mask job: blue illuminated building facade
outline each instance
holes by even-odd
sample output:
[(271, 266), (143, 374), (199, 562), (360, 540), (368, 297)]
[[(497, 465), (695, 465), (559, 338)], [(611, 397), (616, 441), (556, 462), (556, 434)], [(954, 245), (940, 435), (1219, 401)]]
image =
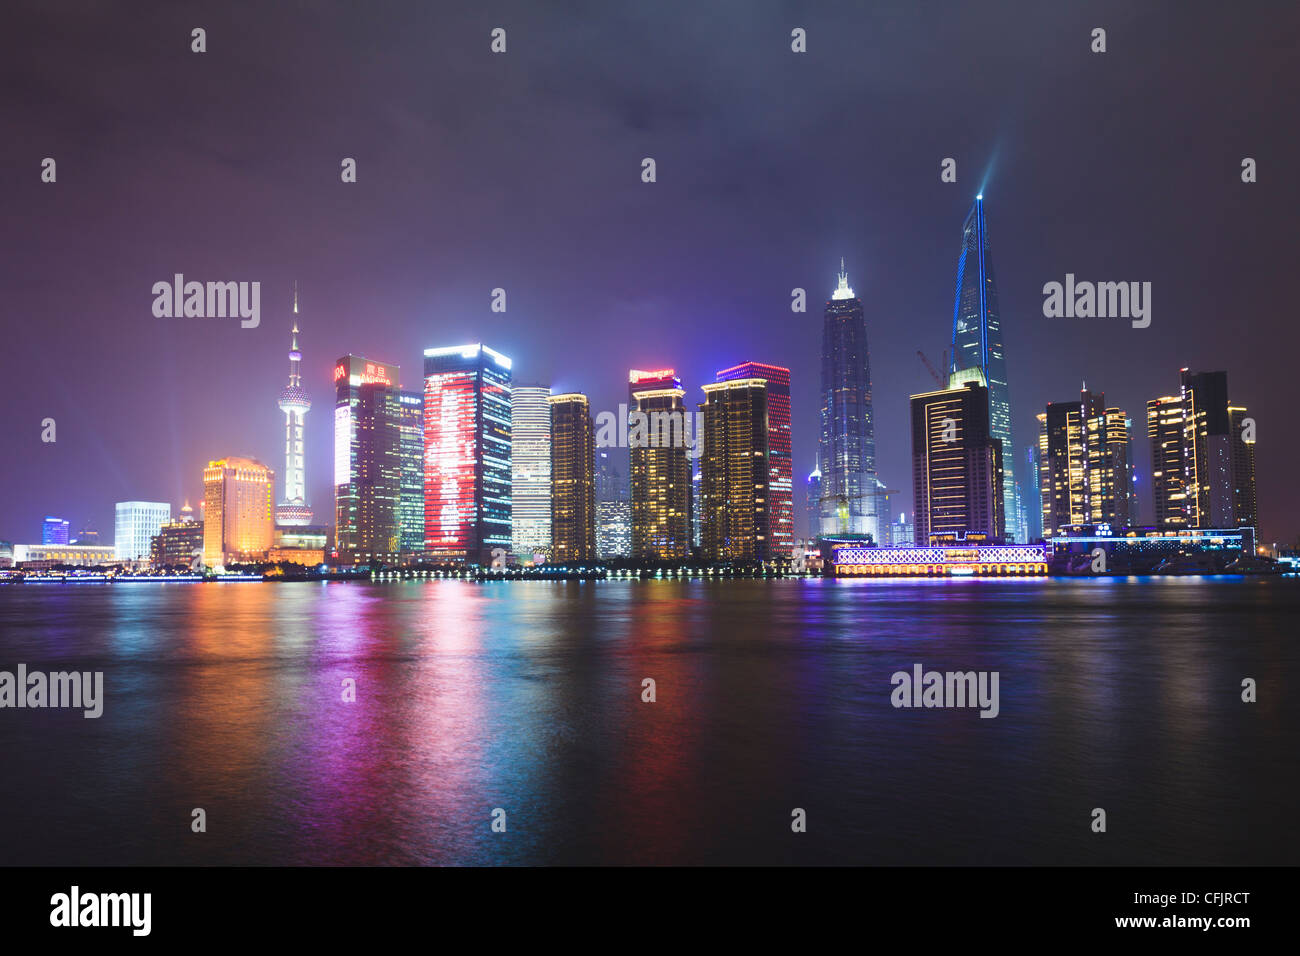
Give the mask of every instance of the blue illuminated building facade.
[(1026, 541), (1025, 529), (1021, 527), (1021, 510), (1017, 503), (1013, 433), (1006, 363), (996, 283), (990, 258), (982, 195), (976, 198), (965, 221), (956, 282), (950, 373), (958, 385), (972, 379), (971, 370), (977, 370), (988, 390), (990, 434), (1002, 442), (1003, 475), (1002, 480), (1007, 538), (1017, 541)]

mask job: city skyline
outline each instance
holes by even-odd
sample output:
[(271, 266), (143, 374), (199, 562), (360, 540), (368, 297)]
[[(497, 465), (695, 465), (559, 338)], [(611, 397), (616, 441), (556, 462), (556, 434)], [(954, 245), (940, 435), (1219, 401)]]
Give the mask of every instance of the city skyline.
[[(1126, 43), (1102, 58), (1066, 38), (1079, 28), (1063, 11), (1018, 10), (953, 13), (949, 31), (919, 39), (917, 13), (899, 20), (901, 43), (875, 44), (881, 21), (868, 11), (806, 12), (806, 29), (829, 56), (805, 72), (756, 73), (759, 52), (789, 32), (782, 14), (756, 10), (717, 60), (719, 40), (704, 23), (655, 18), (655, 42), (683, 54), (683, 79), (707, 69), (711, 84), (646, 84), (623, 36), (648, 25), (630, 11), (600, 11), (590, 27), (601, 42), (577, 47), (521, 8), (510, 15), (514, 37), (544, 34), (519, 59), (561, 89), (515, 77), (505, 99), (501, 63), (470, 47), (447, 50), (447, 70), (483, 80), (428, 109), (412, 89), (432, 87), (443, 66), (409, 55), (428, 33), (342, 17), (319, 36), (300, 38), (294, 17), (270, 10), (254, 16), (258, 43), (208, 53), (225, 77), (220, 111), (203, 96), (205, 79), (175, 70), (167, 90), (141, 87), (141, 71), (163, 53), (111, 23), (92, 23), (116, 52), (76, 35), (44, 59), (19, 53), (22, 70), (37, 83), (78, 60), (90, 68), (125, 54), (140, 66), (91, 91), (63, 92), (57, 112), (21, 104), (3, 159), (15, 172), (11, 222), (27, 236), (4, 268), (15, 322), (10, 345), (19, 370), (49, 368), (49, 316), (59, 316), (61, 355), (96, 401), (82, 402), (62, 377), (23, 372), (0, 434), (30, 471), (7, 473), (0, 491), (0, 538), (33, 541), (43, 514), (108, 531), (115, 500), (198, 501), (202, 464), (224, 454), (248, 456), (281, 470), (285, 426), (270, 389), (282, 376), (288, 293), (296, 277), (311, 324), (302, 377), (320, 399), (332, 356), (360, 350), (414, 369), (423, 348), (442, 342), (490, 341), (517, 360), (521, 376), (590, 395), (593, 410), (617, 408), (625, 368), (675, 366), (691, 394), (720, 368), (754, 357), (791, 367), (794, 474), (804, 476), (815, 464), (819, 310), (842, 255), (868, 308), (879, 470), (892, 487), (907, 489), (907, 397), (930, 386), (914, 350), (937, 357), (951, 336), (953, 234), (976, 193), (990, 205), (1020, 468), (1040, 411), (1087, 380), (1106, 381), (1108, 401), (1137, 415), (1181, 367), (1233, 372), (1238, 401), (1257, 416), (1260, 540), (1290, 542), (1300, 528), (1300, 505), (1287, 494), (1298, 451), (1285, 440), (1285, 350), (1263, 347), (1286, 332), (1288, 211), (1296, 194), (1280, 158), (1294, 153), (1297, 132), (1267, 112), (1241, 108), (1260, 83), (1276, 84), (1243, 24), (1220, 26), (1210, 7), (1191, 6), (1174, 26), (1153, 13), (1109, 12)], [(150, 315), (150, 285), (179, 271), (207, 280), (261, 281), (264, 312), (260, 326)], [(1153, 324), (1042, 316), (1042, 286), (1068, 275), (1154, 283)], [(340, 88), (326, 65), (358, 35), (422, 71), (406, 77), (375, 61), (343, 97), (342, 127), (324, 133), (309, 121)], [(331, 449), (319, 411), (307, 417), (306, 499), (320, 515), (331, 500)], [(977, 27), (993, 55), (979, 100), (951, 103), (963, 70), (963, 37)], [(271, 77), (240, 69), (289, 37), (320, 66)], [(1027, 90), (1014, 66), (1045, 35), (1068, 51)], [(1200, 36), (1212, 20), (1218, 53), (1207, 63), (1195, 42), (1167, 46), (1157, 74), (1139, 53), (1164, 35)], [(538, 119), (556, 95), (588, 105), (605, 125)], [(1142, 523), (1151, 522), (1150, 449), (1135, 439)], [(604, 94), (568, 84), (554, 70), (570, 61), (610, 81)], [(864, 74), (847, 77), (827, 66), (867, 41), (876, 53)], [(18, 174), (36, 163), (27, 142), (61, 160), (56, 185)], [(801, 134), (772, 141), (765, 133), (770, 103), (790, 104), (788, 123)], [(1156, 82), (1178, 86), (1154, 114), (1134, 91)], [(1232, 128), (1231, 140), (1188, 150), (1189, 136), (1207, 126)], [(637, 164), (648, 154), (660, 161), (657, 183), (640, 183)], [(338, 182), (339, 157), (358, 156), (358, 183)], [(837, 149), (810, 156), (802, 143), (833, 135)], [(1240, 181), (1244, 156), (1259, 159), (1259, 182)], [(140, 208), (129, 229), (113, 211), (127, 200)], [(791, 289), (806, 290), (808, 312), (790, 312)], [(956, 157), (957, 182), (940, 181), (941, 160)], [(57, 420), (58, 442), (42, 444), (40, 422)], [(454, 14), (445, 28), (471, 34), (478, 26)], [(463, 132), (455, 150), (438, 145), (447, 129)], [(507, 312), (491, 311), (495, 288), (507, 293)], [(1079, 128), (1095, 129), (1086, 149), (1073, 147)], [(231, 131), (233, 110), (249, 116), (249, 129)], [(102, 117), (108, 109), (127, 136), (109, 133)], [(203, 229), (176, 228), (178, 207)], [(912, 513), (906, 489), (890, 511)], [(234, 23), (215, 11), (214, 35)], [(1210, 222), (1214, 243), (1190, 227)], [(262, 79), (285, 94), (268, 102)], [(66, 281), (95, 274), (94, 286)]]

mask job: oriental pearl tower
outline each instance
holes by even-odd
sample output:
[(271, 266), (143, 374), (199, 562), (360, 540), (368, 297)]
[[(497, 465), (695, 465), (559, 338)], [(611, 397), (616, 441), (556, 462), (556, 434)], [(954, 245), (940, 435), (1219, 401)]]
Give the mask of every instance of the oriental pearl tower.
[(297, 288), (295, 283), (293, 311), (295, 316), (289, 355), (290, 367), (288, 382), (281, 392), (278, 404), (286, 419), (285, 466), (285, 495), (276, 509), (276, 524), (282, 526), (306, 526), (311, 524), (313, 513), (305, 500), (304, 437), (305, 415), (312, 405), (307, 393), (301, 385), (300, 366), (302, 355), (298, 347), (297, 338), (299, 331), (297, 324), (298, 304)]

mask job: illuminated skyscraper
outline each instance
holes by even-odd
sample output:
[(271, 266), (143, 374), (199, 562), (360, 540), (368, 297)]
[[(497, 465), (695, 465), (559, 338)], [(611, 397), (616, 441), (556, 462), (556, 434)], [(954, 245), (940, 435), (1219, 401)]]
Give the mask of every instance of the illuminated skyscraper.
[(768, 484), (771, 555), (789, 554), (795, 539), (794, 520), (790, 385), (790, 373), (788, 368), (753, 362), (747, 362), (716, 373), (718, 381), (757, 378), (767, 381), (767, 414), (769, 479)]
[(818, 515), (821, 534), (869, 534), (879, 541), (878, 479), (876, 469), (870, 357), (862, 303), (854, 294), (842, 261), (836, 290), (826, 304), (824, 314), (821, 383), (822, 391), (820, 464), (822, 470), (821, 505)]
[(552, 461), (551, 428), (553, 408), (548, 402), (551, 392), (550, 386), (534, 385), (514, 385), (511, 392), (512, 530), (512, 546), (514, 553), (528, 558), (537, 553), (548, 553), (552, 543), (551, 514), (551, 473)]
[(293, 310), (295, 318), (289, 355), (290, 368), (288, 382), (281, 393), (278, 406), (285, 416), (286, 426), (285, 449), (285, 495), (276, 510), (276, 523), (282, 526), (309, 526), (314, 514), (305, 499), (305, 416), (311, 405), (310, 399), (301, 382), (300, 365), (302, 357), (297, 341), (299, 331), (297, 323), (298, 306), (296, 285)]
[(335, 545), (340, 561), (360, 564), (397, 561), (399, 553), (399, 509), (402, 469), (401, 454), (400, 367), (349, 354), (338, 360), (333, 374), (336, 387), (335, 422)]
[(149, 557), (151, 565), (156, 568), (171, 567), (191, 567), (196, 557), (202, 562), (204, 523), (194, 519), (193, 510), (187, 503), (182, 508), (177, 519), (163, 524), (156, 536), (152, 538)]
[(211, 569), (231, 564), (263, 561), (273, 544), (273, 506), (275, 486), (274, 472), (256, 460), (238, 457), (209, 461), (203, 473), (204, 489), (203, 564)]
[[(1043, 538), (1042, 518), (1043, 514), (1043, 501), (1041, 493), (1041, 473), (1039, 465), (1039, 447), (1037, 443), (1026, 448), (1022, 464), (1025, 470), (1026, 480), (1024, 487), (1027, 491), (1024, 510), (1025, 514), (1025, 534), (1027, 542), (1036, 542)], [(1040, 426), (1044, 418), (1039, 415)], [(1134, 511), (1134, 521), (1136, 521), (1136, 512)]]
[(1235, 520), (1235, 526), (1257, 527), (1258, 520), (1255, 466), (1255, 435), (1245, 407), (1230, 404), (1228, 409), (1230, 433), (1232, 437), (1232, 477)]
[(933, 542), (937, 536), (963, 537), (976, 534), (999, 540), (1005, 536), (1004, 498), (1002, 493), (1002, 443), (990, 434), (988, 389), (973, 381), (965, 386), (911, 396), (912, 443), (916, 542), (921, 547)]
[(47, 515), (42, 522), (42, 545), (69, 544), (69, 520)]
[[(1008, 538), (1024, 542), (1024, 530), (1019, 527), (1015, 488), (1013, 432), (1006, 363), (997, 290), (986, 231), (982, 195), (977, 197), (965, 221), (957, 272), (950, 372), (957, 373), (969, 369), (979, 369), (986, 385), (990, 404), (990, 426), (992, 435), (1002, 442), (1003, 494)], [(950, 388), (960, 382), (950, 381)]]
[(170, 503), (133, 501), (115, 503), (115, 552), (119, 561), (147, 561), (150, 556), (152, 538), (158, 534), (163, 524), (171, 521)]
[(1245, 407), (1230, 403), (1225, 371), (1192, 373), (1182, 368), (1180, 394), (1148, 401), (1148, 433), (1152, 441), (1153, 488), (1157, 525), (1164, 528), (1205, 528), (1222, 529), (1256, 525), (1258, 520), (1254, 488), (1254, 428), (1249, 425)]
[(1227, 528), (1236, 526), (1234, 485), (1232, 471), (1234, 450), (1230, 424), (1228, 391), (1225, 371), (1195, 373), (1183, 368), (1181, 393), (1183, 417), (1184, 484), (1193, 528)]
[(1162, 531), (1190, 527), (1183, 474), (1183, 425), (1181, 396), (1165, 396), (1147, 401), (1147, 432), (1151, 444), (1152, 466), (1152, 491), (1155, 525)]
[[(685, 393), (672, 368), (653, 371), (632, 370), (629, 375), (629, 389), (633, 407), (629, 414), (632, 516), (632, 549), (634, 558), (652, 561), (681, 561), (691, 557), (692, 469), (686, 445), (686, 430), (689, 426), (683, 401)], [(631, 421), (637, 414), (645, 416), (645, 428), (640, 439)]]
[(550, 447), (551, 518), (550, 522), (551, 558), (554, 563), (569, 565), (596, 560), (596, 512), (594, 462), (595, 442), (594, 429), (587, 398), (582, 393), (567, 393), (548, 397), (551, 420), (549, 429)]
[(631, 556), (631, 517), (630, 494), (627, 480), (614, 462), (609, 451), (601, 449), (596, 452), (597, 555), (600, 559), (627, 558)]
[(1107, 524), (1115, 534), (1135, 524), (1131, 506), (1132, 467), (1127, 415), (1119, 408), (1106, 408), (1104, 394), (1093, 395), (1085, 386), (1078, 401), (1051, 404), (1038, 416), (1043, 467), (1039, 471), (1043, 535), (1046, 539), (1061, 534), (1070, 526)]
[(404, 556), (413, 557), (420, 555), (424, 550), (424, 426), (423, 397), (421, 393), (402, 390), (398, 392), (399, 412), (401, 474), (398, 510), (399, 550)]
[(509, 552), (512, 542), (511, 405), (511, 359), (479, 343), (453, 347), (428, 349), (424, 352), (425, 450), (425, 546), (433, 558), (491, 564), (494, 551)]
[(769, 460), (769, 387), (767, 378), (733, 379), (703, 386), (705, 401), (699, 406), (704, 418), (703, 434), (701, 514), (702, 556), (718, 562), (759, 563), (772, 558), (770, 499), (771, 466)]
[(813, 538), (820, 534), (820, 514), (822, 494), (822, 474), (820, 468), (820, 455), (818, 454), (813, 471), (807, 475), (805, 493), (805, 504), (808, 523), (808, 537)]

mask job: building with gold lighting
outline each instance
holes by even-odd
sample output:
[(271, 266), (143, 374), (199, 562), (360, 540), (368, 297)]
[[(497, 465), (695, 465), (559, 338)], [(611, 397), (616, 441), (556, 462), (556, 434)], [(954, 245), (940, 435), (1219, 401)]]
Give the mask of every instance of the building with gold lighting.
[(552, 561), (559, 564), (594, 561), (596, 557), (595, 444), (594, 428), (587, 397), (579, 392), (548, 396), (550, 415), (550, 540)]
[(703, 416), (703, 452), (701, 458), (701, 542), (703, 558), (717, 562), (760, 563), (773, 557), (771, 526), (772, 522), (769, 429), (769, 401), (768, 380), (761, 378), (740, 378), (704, 385), (705, 401), (698, 405)]
[(273, 470), (251, 458), (229, 457), (209, 462), (203, 473), (204, 491), (203, 564), (211, 569), (229, 564), (263, 562), (273, 545), (275, 476)]
[(1104, 393), (1095, 394), (1084, 388), (1077, 401), (1048, 404), (1045, 412), (1038, 415), (1040, 464), (1039, 473), (1043, 537), (1050, 538), (1066, 529), (1083, 525), (1107, 526), (1117, 533), (1134, 525), (1129, 421), (1122, 409), (1106, 407)]
[(1186, 368), (1180, 370), (1181, 386), (1178, 395), (1158, 398), (1147, 402), (1148, 427), (1153, 459), (1153, 493), (1157, 529), (1167, 530), (1183, 528), (1220, 529), (1255, 526), (1258, 520), (1255, 487), (1254, 427), (1245, 407), (1229, 402), (1226, 371), (1192, 372)]
[(692, 475), (686, 440), (686, 411), (683, 401), (685, 393), (673, 369), (651, 371), (632, 370), (629, 375), (629, 391), (632, 404), (629, 413), (628, 443), (630, 447), (633, 558), (648, 561), (684, 561), (691, 555)]

